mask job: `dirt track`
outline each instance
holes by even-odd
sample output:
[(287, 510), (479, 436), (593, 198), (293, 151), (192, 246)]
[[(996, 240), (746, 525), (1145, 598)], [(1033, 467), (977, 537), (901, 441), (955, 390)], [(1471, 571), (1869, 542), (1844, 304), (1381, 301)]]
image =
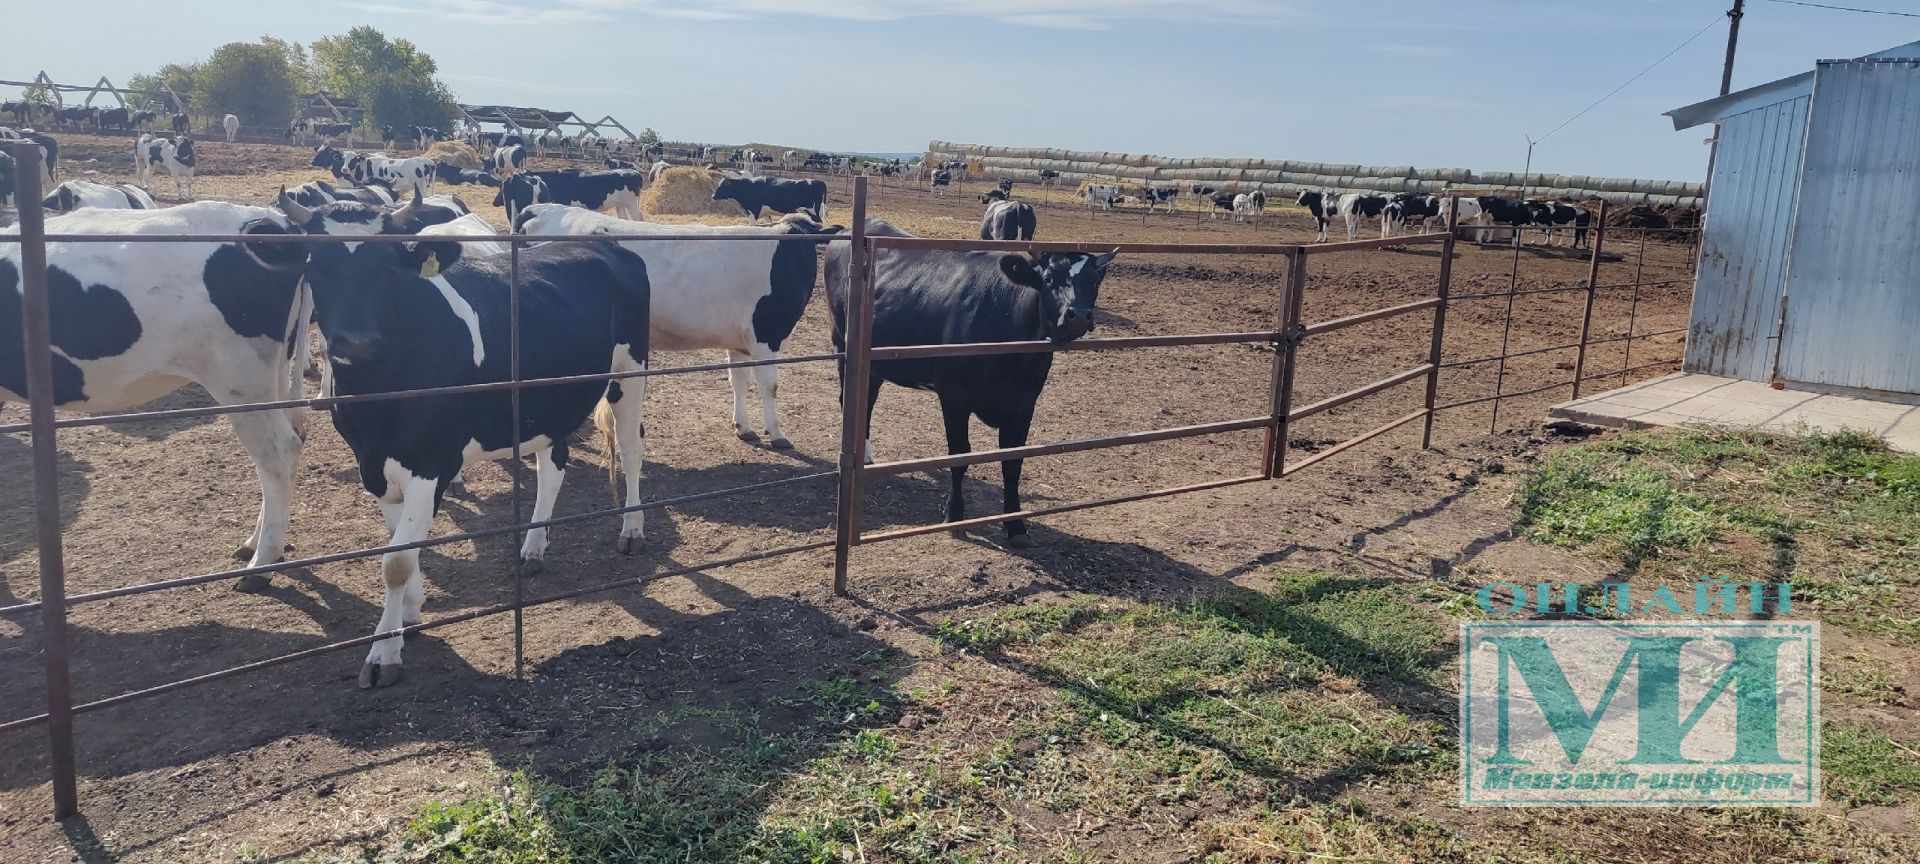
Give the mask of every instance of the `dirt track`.
[[(1037, 551), (1004, 551), (998, 528), (957, 540), (941, 534), (855, 551), (853, 601), (830, 597), (830, 551), (805, 554), (537, 608), (526, 613), (527, 684), (514, 684), (509, 618), (480, 619), (409, 640), (403, 684), (371, 693), (353, 688), (362, 651), (349, 651), (85, 716), (79, 723), (83, 798), (92, 834), (128, 860), (199, 860), (241, 836), (277, 854), (370, 830), (452, 783), (485, 777), (493, 765), (568, 765), (622, 745), (625, 717), (670, 699), (759, 706), (776, 722), (799, 683), (860, 668), (862, 654), (887, 647), (914, 654), (926, 645), (910, 626), (1067, 588), (1142, 597), (1186, 598), (1280, 560), (1338, 569), (1362, 558), (1413, 568), (1502, 545), (1499, 508), (1461, 499), (1449, 472), (1480, 458), (1529, 450), (1524, 430), (1488, 438), (1488, 405), (1448, 413), (1435, 431), (1441, 452), (1421, 454), (1416, 423), (1290, 481), (1071, 514), (1036, 524)], [(60, 476), (70, 593), (216, 571), (250, 528), (259, 493), (247, 460), (222, 420), (187, 421), (63, 432)], [(371, 631), (382, 596), (375, 564), (351, 562), (279, 574), (265, 593), (239, 594), (222, 582), (73, 609), (76, 697), (82, 702)], [(1272, 352), (1248, 345), (1060, 354), (1035, 422), (1034, 442), (1265, 415)], [(784, 367), (780, 410), (797, 450), (781, 453), (733, 439), (725, 377), (717, 373), (658, 378), (647, 395), (647, 497), (667, 497), (830, 469), (838, 453), (835, 372), (825, 364)], [(819, 482), (668, 510), (647, 519), (647, 553), (630, 559), (612, 553), (612, 523), (558, 528), (534, 595), (831, 535), (832, 484)], [(1097, 336), (1188, 333), (1268, 326), (1275, 321), (1283, 266), (1277, 258), (1122, 255), (1101, 291)], [(1260, 463), (1258, 432), (1029, 461), (1023, 491), (1032, 507), (1249, 473)], [(299, 556), (381, 544), (381, 523), (332, 427), (317, 418), (300, 471), (292, 535)], [(1417, 313), (1307, 340), (1301, 352), (1299, 404), (1339, 393), (1423, 361), (1431, 317)], [(1313, 258), (1304, 317), (1312, 322), (1427, 296), (1439, 264), (1436, 246)], [(1039, 211), (1040, 239), (1162, 242), (1309, 241), (1305, 214), (1286, 207), (1257, 228), (1183, 215), (1091, 214), (1054, 202)], [(31, 862), (53, 852), (41, 732), (0, 735), (0, 859)], [(510, 538), (437, 547), (423, 555), (429, 619), (510, 600)], [(198, 196), (262, 204), (279, 184), (320, 178), (302, 149), (202, 142)], [(979, 210), (976, 185), (945, 199), (900, 186), (877, 187), (873, 213), (925, 235), (973, 236)], [(882, 460), (945, 452), (932, 396), (886, 389), (875, 416), (874, 447)], [(38, 596), (29, 483), (0, 488), (0, 606)], [(38, 621), (0, 620), (0, 720), (41, 712)], [(1421, 396), (1416, 382), (1308, 420), (1294, 433), (1296, 458), (1415, 408)], [(883, 479), (866, 496), (867, 530), (939, 520), (945, 474)], [(1578, 335), (1583, 291), (1519, 297), (1509, 340), (1513, 350), (1570, 342)], [(508, 478), (503, 465), (470, 470), (470, 495), (447, 500), (435, 533), (506, 524)], [(1496, 354), (1503, 338), (1505, 300), (1454, 304), (1444, 351), (1449, 360)], [(1516, 260), (1510, 248), (1462, 245), (1453, 269), (1455, 293), (1503, 291)], [(63, 176), (129, 177), (130, 144), (63, 135)], [(1517, 257), (1520, 288), (1574, 285), (1587, 276), (1583, 256), (1530, 246)], [(586, 442), (556, 512), (562, 515), (610, 506), (597, 442)], [(1637, 306), (1638, 332), (1685, 326), (1690, 285), (1647, 289)], [(1571, 378), (1572, 350), (1521, 358), (1508, 367), (1508, 391)], [(829, 352), (826, 311), (816, 298), (786, 351)], [(1676, 278), (1687, 273), (1687, 247), (1649, 243), (1644, 278)], [(1492, 366), (1443, 374), (1442, 402), (1491, 392)], [(1500, 427), (1526, 429), (1564, 389), (1505, 404)], [(1637, 241), (1611, 241), (1599, 282), (1631, 282)], [(989, 468), (968, 475), (971, 513), (997, 512), (999, 473)], [(1616, 290), (1595, 307), (1595, 334), (1624, 332), (1630, 298)], [(29, 477), (26, 436), (0, 436), (0, 473)], [(1634, 363), (1677, 356), (1682, 333), (1634, 344)], [(1589, 372), (1623, 365), (1620, 344), (1590, 352)], [(1567, 567), (1563, 558), (1518, 550), (1513, 567)], [(831, 222), (849, 218), (846, 180), (834, 179)], [(191, 389), (154, 407), (205, 404)], [(975, 424), (974, 447), (993, 447), (993, 432)], [(0, 423), (25, 419), (15, 404), (0, 410)], [(712, 361), (717, 354), (666, 358), (668, 364)], [(501, 213), (454, 189), (497, 223)]]

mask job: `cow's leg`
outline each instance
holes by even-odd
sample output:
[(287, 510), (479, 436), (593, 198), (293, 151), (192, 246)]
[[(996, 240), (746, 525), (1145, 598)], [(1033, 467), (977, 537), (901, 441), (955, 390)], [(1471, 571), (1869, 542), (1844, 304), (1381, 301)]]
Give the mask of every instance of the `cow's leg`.
[[(949, 455), (970, 453), (970, 443), (968, 434), (969, 410), (961, 398), (942, 392), (940, 396), (940, 406), (943, 418)], [(955, 465), (950, 470), (950, 492), (948, 501), (946, 521), (953, 522), (964, 518), (963, 484), (966, 465)]]
[[(1026, 446), (1031, 421), (1032, 403), (1030, 402), (1026, 410), (1018, 413), (1000, 426), (998, 440), (1001, 448)], [(1020, 512), (1019, 485), (1024, 460), (1014, 459), (1001, 462), (1003, 481), (1003, 513)], [(1010, 520), (1006, 525), (1008, 545), (1015, 548), (1028, 548), (1035, 545), (1028, 533), (1028, 526), (1026, 520)]]
[[(775, 449), (791, 449), (792, 445), (780, 427), (777, 409), (778, 365), (763, 365), (747, 370), (752, 373), (762, 408), (762, 422), (769, 439), (770, 446)], [(751, 360), (770, 360), (778, 357), (777, 352), (763, 343), (753, 343), (750, 352)]]
[[(391, 518), (395, 525), (389, 543), (395, 545), (416, 542), (426, 538), (433, 518), (436, 490), (436, 480), (415, 476), (389, 459), (385, 468), (388, 501), (394, 512)], [(382, 615), (375, 633), (392, 631), (406, 625), (407, 616), (418, 617), (418, 609), (409, 607), (424, 594), (419, 586), (418, 549), (384, 554), (380, 563), (386, 588)], [(400, 680), (403, 640), (398, 635), (373, 642), (359, 677), (359, 686), (363, 689), (390, 686)]]
[[(625, 485), (625, 506), (636, 506), (642, 503), (640, 490), (645, 448), (644, 441), (643, 408), (646, 379), (641, 376), (617, 381), (617, 392), (610, 386), (609, 399), (617, 454)], [(622, 554), (631, 554), (644, 543), (644, 512), (636, 511), (623, 514), (616, 550)], [(614, 371), (633, 371), (629, 368)], [(633, 364), (633, 368), (639, 368), (640, 364)], [(610, 460), (615, 454), (608, 454)]]
[[(732, 387), (734, 415), (733, 423), (736, 434), (740, 440), (748, 442), (758, 442), (758, 436), (748, 421), (746, 408), (750, 374), (748, 369), (735, 367), (727, 370), (729, 381)], [(752, 357), (746, 352), (728, 349), (728, 362), (737, 363), (748, 361)]]
[[(293, 494), (294, 474), (303, 443), (285, 411), (272, 410), (231, 414), (235, 432), (254, 463), (262, 495), (255, 531), (249, 541), (235, 552), (235, 557), (248, 561), (251, 567), (274, 563), (284, 557)], [(236, 586), (242, 590), (257, 590), (266, 584), (266, 576), (244, 577)]]
[[(550, 519), (563, 482), (568, 453), (566, 445), (563, 440), (535, 453), (536, 473), (536, 496), (532, 516), (533, 522), (543, 522)], [(538, 526), (527, 531), (520, 554), (524, 575), (536, 575), (544, 569), (544, 556), (547, 546), (547, 528)]]

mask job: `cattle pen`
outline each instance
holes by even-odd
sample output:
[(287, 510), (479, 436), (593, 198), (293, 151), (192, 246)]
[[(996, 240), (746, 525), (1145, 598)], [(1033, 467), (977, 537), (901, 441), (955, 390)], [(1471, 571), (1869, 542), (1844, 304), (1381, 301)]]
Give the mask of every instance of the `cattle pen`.
[[(530, 238), (519, 235), (444, 239), (509, 243), (514, 296), (512, 380), (459, 387), (116, 414), (57, 417), (51, 394), (53, 354), (45, 255), (48, 242), (156, 242), (249, 243), (410, 242), (414, 237), (63, 235), (45, 231), (33, 147), (15, 150), (22, 164), (20, 232), (0, 240), (21, 244), (21, 311), (31, 422), (0, 426), (0, 432), (30, 433), (40, 599), (0, 606), (0, 617), (39, 613), (46, 703), (40, 714), (0, 719), (0, 735), (17, 735), (46, 726), (55, 819), (78, 812), (74, 716), (433, 628), (495, 616), (511, 616), (515, 678), (523, 676), (525, 609), (697, 572), (832, 548), (833, 563), (821, 572), (839, 595), (849, 593), (856, 548), (925, 534), (1288, 478), (1375, 438), (1420, 420), (1423, 447), (1432, 443), (1436, 417), (1450, 410), (1491, 403), (1509, 399), (1616, 377), (1678, 361), (1673, 357), (1596, 373), (1587, 367), (1589, 346), (1619, 343), (1626, 347), (1675, 330), (1593, 335), (1593, 306), (1600, 291), (1640, 290), (1660, 283), (1634, 280), (1601, 285), (1598, 278), (1606, 238), (1633, 229), (1607, 228), (1604, 208), (1593, 229), (1589, 277), (1583, 285), (1522, 290), (1510, 280), (1504, 291), (1453, 292), (1454, 231), (1339, 243), (1113, 243), (963, 240), (867, 236), (868, 179), (854, 177), (852, 229), (828, 242), (849, 244), (852, 265), (845, 350), (740, 362), (712, 363), (561, 378), (521, 379), (517, 352), (519, 253)], [(523, 466), (517, 444), (510, 464), (512, 524), (427, 538), (418, 542), (330, 552), (275, 563), (74, 594), (66, 592), (58, 481), (59, 429), (297, 408), (319, 409), (354, 402), (505, 390), (510, 396), (517, 428), (520, 392), (529, 387), (829, 361), (844, 363), (838, 460), (832, 467), (774, 480), (523, 523)], [(512, 566), (513, 600), (376, 633), (340, 640), (80, 703), (73, 701), (67, 619), (70, 606), (488, 537), (520, 537), (529, 529), (577, 523), (829, 479), (837, 483), (831, 536), (775, 546), (580, 587), (530, 596), (518, 556)], [(867, 384), (874, 361), (1046, 351), (1104, 351), (1235, 344), (1264, 346), (1274, 354), (1263, 380), (1227, 381), (1228, 385), (1257, 390), (1269, 408), (1256, 416), (958, 454), (866, 464), (861, 444), (867, 437)], [(1252, 256), (1283, 263), (1283, 276), (1263, 325), (1217, 332), (1089, 339), (1059, 345), (1043, 342), (873, 346), (874, 261), (881, 251), (927, 249), (1017, 252), (1104, 252), (1116, 249), (1124, 255)], [(862, 532), (861, 501), (867, 481), (890, 475), (1256, 430), (1264, 441), (1234, 476), (969, 519)], [(1310, 261), (1389, 247), (1426, 247), (1437, 252), (1431, 292), (1419, 298), (1316, 321), (1305, 320), (1303, 306)], [(1296, 382), (1299, 365), (1321, 336), (1388, 319), (1425, 314), (1431, 320), (1424, 361), (1336, 394), (1300, 405)], [(1517, 297), (1546, 292), (1585, 291), (1585, 311), (1576, 341), (1510, 350), (1504, 335), (1496, 353), (1459, 359), (1442, 356), (1449, 308), (1470, 301), (1505, 302), (1508, 333)], [(1296, 423), (1416, 382), (1424, 395), (1404, 412), (1298, 460), (1287, 459)], [(1572, 378), (1507, 389), (1509, 359), (1557, 352), (1574, 355)], [(1497, 365), (1493, 392), (1442, 402), (1442, 371)], [(649, 241), (659, 236), (541, 237), (541, 242)], [(725, 243), (730, 235), (682, 235), (675, 240)]]

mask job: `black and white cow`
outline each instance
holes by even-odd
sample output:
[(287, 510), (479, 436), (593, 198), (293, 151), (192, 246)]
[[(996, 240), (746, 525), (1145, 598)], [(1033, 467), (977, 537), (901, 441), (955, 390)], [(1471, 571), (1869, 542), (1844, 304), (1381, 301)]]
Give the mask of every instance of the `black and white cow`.
[(1189, 185), (1188, 192), (1196, 198), (1206, 198), (1210, 199), (1218, 190), (1214, 187), (1204, 185), (1195, 183)]
[(462, 168), (450, 163), (436, 162), (434, 169), (436, 181), (450, 185), (479, 185), (497, 188), (500, 184), (499, 179), (489, 172)]
[(1211, 194), (1208, 199), (1210, 204), (1209, 213), (1209, 219), (1217, 218), (1222, 212), (1230, 214), (1235, 214), (1234, 202), (1238, 194), (1230, 191), (1219, 191)]
[(525, 170), (524, 165), (527, 155), (526, 147), (518, 144), (496, 148), (491, 158), (492, 169), (496, 176), (502, 179)]
[(1525, 200), (1494, 196), (1479, 196), (1474, 199), (1478, 212), (1474, 222), (1481, 227), (1476, 229), (1476, 243), (1485, 243), (1490, 232), (1488, 226), (1502, 226), (1512, 231), (1512, 245), (1517, 248), (1523, 245), (1523, 230), (1534, 223), (1534, 211)]
[(935, 168), (930, 175), (930, 188), (936, 189), (942, 187), (951, 187), (952, 175), (949, 170), (942, 168)]
[(1257, 223), (1260, 216), (1264, 214), (1267, 199), (1263, 191), (1256, 190), (1249, 193), (1245, 193), (1234, 196), (1232, 207), (1235, 223), (1244, 220)]
[(1384, 194), (1375, 192), (1351, 192), (1339, 196), (1335, 211), (1345, 220), (1348, 240), (1353, 242), (1357, 237), (1358, 227), (1361, 219), (1380, 218), (1391, 201), (1390, 197)]
[(660, 160), (652, 163), (646, 170), (647, 183), (658, 183), (664, 176), (667, 170), (672, 167), (671, 163), (664, 160)]
[(40, 152), (42, 169), (41, 174), (42, 188), (50, 187), (58, 174), (59, 142), (51, 136), (31, 130), (27, 130), (20, 133), (22, 140), (33, 142)]
[(158, 112), (151, 110), (136, 111), (132, 116), (133, 127), (140, 130), (151, 130), (158, 118)]
[(339, 201), (352, 201), (373, 206), (387, 206), (395, 203), (393, 196), (386, 188), (378, 186), (337, 188), (324, 181), (313, 181), (286, 191), (290, 198), (301, 205), (311, 208)]
[[(1117, 251), (1097, 255), (1045, 253), (1028, 255), (975, 252), (889, 249), (877, 253), (872, 344), (887, 346), (1048, 340), (1058, 346), (1072, 341), (1092, 330), (1099, 288)], [(950, 454), (969, 453), (968, 422), (972, 416), (999, 432), (999, 448), (1025, 446), (1035, 407), (1052, 366), (1052, 352), (875, 361), (867, 394), (869, 418), (883, 382), (937, 393)], [(835, 346), (844, 351), (845, 313), (848, 291), (848, 249), (830, 246), (824, 263)], [(1021, 459), (1002, 462), (1004, 513), (1018, 512)], [(965, 517), (962, 490), (964, 466), (952, 468), (946, 519), (956, 521)], [(1033, 546), (1024, 519), (1005, 523), (1009, 546)], [(869, 236), (912, 236), (879, 219), (868, 221)], [(869, 437), (866, 461), (874, 460)]]
[(390, 148), (394, 147), (397, 139), (394, 127), (390, 125), (381, 125), (378, 130), (383, 146)]
[(1114, 203), (1121, 195), (1118, 185), (1106, 184), (1086, 184), (1080, 189), (1079, 196), (1086, 207), (1092, 209), (1097, 203), (1103, 210), (1112, 211)]
[[(665, 351), (724, 349), (732, 362), (773, 359), (792, 332), (813, 293), (818, 270), (817, 246), (842, 229), (838, 226), (823, 227), (808, 214), (790, 214), (768, 226), (669, 224), (625, 220), (576, 208), (534, 204), (515, 218), (515, 232), (536, 235), (620, 234), (671, 237), (688, 234), (736, 234), (741, 240), (709, 241), (633, 240), (621, 244), (645, 260), (652, 278), (652, 347)], [(767, 365), (730, 370), (736, 435), (743, 441), (758, 441), (745, 411), (750, 377), (761, 400), (762, 424), (773, 449), (789, 449), (792, 445), (781, 428), (776, 407), (778, 366)]]
[(828, 191), (826, 182), (818, 179), (787, 179), (756, 177), (723, 177), (716, 186), (712, 196), (715, 201), (732, 200), (747, 212), (749, 218), (757, 221), (765, 209), (784, 214), (794, 214), (803, 209), (811, 211), (816, 219), (825, 220), (827, 211)]
[(551, 203), (576, 206), (596, 211), (611, 205), (619, 217), (636, 220), (642, 218), (638, 199), (644, 182), (640, 172), (624, 170), (599, 171), (570, 170), (527, 172), (514, 175), (504, 180), (494, 203), (505, 208), (511, 221), (525, 208), (535, 203)]
[[(293, 358), (304, 345), (306, 307), (301, 297), (299, 267), (262, 266), (285, 255), (286, 246), (154, 242), (125, 244), (49, 243), (46, 250), (52, 316), (54, 402), (63, 409), (114, 412), (144, 404), (194, 382), (223, 405), (303, 398)], [(232, 427), (255, 465), (263, 497), (253, 535), (236, 554), (257, 567), (283, 557), (306, 408), (232, 413)], [(287, 222), (276, 210), (217, 202), (200, 202), (154, 210), (83, 209), (47, 220), (49, 234), (286, 234)], [(19, 326), (0, 327), (0, 400), (23, 400), (26, 391)], [(0, 243), (0, 305), (18, 315), (20, 256), (18, 243)]]
[(380, 184), (390, 187), (397, 193), (410, 193), (427, 194), (436, 175), (435, 162), (426, 156), (398, 159), (377, 153), (369, 154), (353, 154), (345, 157), (341, 173), (356, 185)]
[(1057, 185), (1061, 175), (1059, 171), (1052, 169), (1042, 169), (1037, 172), (1042, 186)]
[(1033, 206), (1024, 202), (1001, 200), (990, 203), (985, 210), (980, 228), (980, 240), (1033, 240), (1035, 232), (1036, 216)]
[(1147, 205), (1148, 212), (1153, 212), (1156, 206), (1164, 205), (1166, 212), (1172, 213), (1175, 209), (1180, 191), (1178, 187), (1148, 187), (1145, 191), (1144, 199)]
[(1583, 208), (1556, 201), (1535, 201), (1528, 204), (1532, 214), (1532, 224), (1545, 232), (1546, 246), (1553, 247), (1557, 230), (1571, 226), (1572, 236), (1571, 248), (1579, 248), (1585, 244), (1587, 233), (1591, 224), (1592, 214)]
[[(510, 381), (509, 263), (500, 256), (463, 257), (457, 241), (424, 239), (413, 245), (308, 243), (306, 273), (337, 396)], [(520, 429), (512, 429), (510, 399), (506, 390), (337, 405), (331, 410), (335, 428), (354, 453), (364, 488), (378, 500), (394, 545), (424, 540), (449, 484), (467, 463), (506, 457), (517, 442), (536, 458), (536, 491), (532, 518), (550, 519), (568, 463), (568, 438), (606, 400), (610, 430), (626, 480), (626, 502), (637, 506), (644, 441), (641, 427), (644, 377), (608, 383), (592, 382), (541, 387), (522, 392)], [(611, 244), (566, 244), (526, 249), (519, 258), (521, 375), (546, 378), (644, 370), (649, 348), (649, 269), (639, 256)], [(410, 206), (388, 214), (349, 203), (309, 209), (283, 198), (279, 206), (300, 231), (310, 234), (412, 233)], [(382, 556), (385, 602), (376, 633), (420, 622), (424, 593), (417, 549)], [(400, 679), (403, 644), (398, 635), (374, 641), (358, 678), (361, 688), (389, 686)], [(641, 512), (624, 514), (616, 548), (629, 555), (643, 540)], [(528, 569), (539, 570), (548, 544), (545, 529), (532, 529), (519, 552)]]
[(67, 180), (58, 185), (43, 201), (42, 208), (53, 213), (66, 213), (85, 208), (151, 210), (158, 206), (146, 191), (131, 185), (110, 185), (81, 180)]
[(979, 197), (980, 203), (990, 203), (1010, 200), (1010, 195), (1007, 191), (996, 188), (982, 193)]
[(189, 133), (190, 129), (190, 120), (187, 114), (183, 113), (173, 113), (170, 119), (170, 128), (173, 133), (183, 135)]
[(197, 157), (191, 136), (182, 136), (176, 140), (160, 136), (142, 135), (136, 142), (136, 180), (150, 190), (157, 170), (164, 170), (173, 182), (176, 197), (192, 198), (192, 186)]
[(1420, 224), (1422, 234), (1427, 234), (1433, 225), (1443, 222), (1445, 218), (1446, 200), (1436, 195), (1416, 195), (1409, 193), (1394, 194), (1382, 214), (1382, 237), (1390, 236), (1393, 225), (1409, 226), (1416, 221)]
[(1327, 227), (1336, 210), (1338, 197), (1332, 190), (1303, 189), (1296, 198), (1296, 204), (1307, 209), (1317, 225), (1316, 242), (1327, 242)]
[(240, 120), (236, 115), (229, 113), (223, 116), (222, 125), (227, 143), (234, 143), (238, 132), (240, 128)]
[(296, 143), (304, 145), (307, 136), (316, 136), (324, 141), (344, 138), (350, 135), (354, 127), (352, 123), (326, 123), (308, 119), (298, 121), (289, 128), (289, 137), (295, 139)]
[(603, 159), (603, 164), (605, 168), (613, 170), (640, 170), (640, 166), (635, 162), (608, 157)]

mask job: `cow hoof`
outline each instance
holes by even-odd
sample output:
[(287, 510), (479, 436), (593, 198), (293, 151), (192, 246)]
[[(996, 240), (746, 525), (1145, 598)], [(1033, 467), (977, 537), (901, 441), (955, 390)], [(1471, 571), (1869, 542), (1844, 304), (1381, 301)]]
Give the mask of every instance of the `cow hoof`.
[(793, 449), (793, 445), (790, 440), (784, 437), (776, 437), (771, 440), (770, 445), (772, 449), (781, 450), (788, 450)]
[(255, 550), (250, 545), (242, 544), (232, 553), (233, 560), (245, 561), (249, 560), (253, 557)]
[(360, 689), (373, 689), (391, 686), (401, 681), (403, 667), (397, 664), (391, 665), (371, 663), (365, 663), (361, 671), (358, 684)]
[(1009, 547), (1022, 549), (1033, 548), (1037, 546), (1037, 542), (1029, 535), (1025, 533), (1009, 535), (1007, 542)]
[(258, 593), (266, 590), (270, 585), (270, 577), (263, 573), (255, 573), (242, 576), (236, 580), (234, 590), (245, 593)]
[(544, 572), (544, 563), (543, 559), (537, 558), (522, 558), (522, 575), (529, 577), (537, 575)]
[(616, 550), (620, 555), (632, 555), (645, 545), (643, 538), (622, 536), (617, 539)]
[(751, 443), (759, 441), (759, 435), (750, 429), (737, 429), (736, 434), (740, 441)]

